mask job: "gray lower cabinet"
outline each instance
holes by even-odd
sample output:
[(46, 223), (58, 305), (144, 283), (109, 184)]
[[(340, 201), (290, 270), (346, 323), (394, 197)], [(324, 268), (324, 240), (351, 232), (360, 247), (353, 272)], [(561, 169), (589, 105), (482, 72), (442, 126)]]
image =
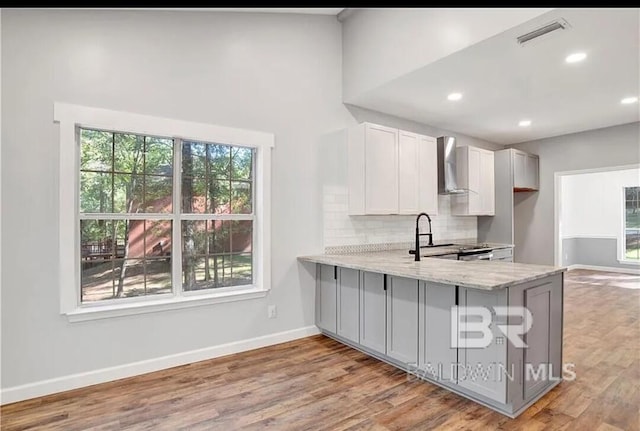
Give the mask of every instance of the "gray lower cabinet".
[[(510, 287), (508, 294), (510, 306), (525, 306), (531, 313), (531, 319), (528, 323), (525, 319), (525, 327), (531, 324), (531, 328), (524, 334), (520, 336), (527, 347), (523, 349), (517, 349), (509, 343), (509, 353), (510, 363), (514, 364), (518, 378), (509, 383), (509, 400), (516, 409), (543, 393), (550, 386), (561, 378), (562, 370), (562, 351), (563, 275), (559, 274), (554, 276)], [(515, 320), (509, 323), (517, 325)]]
[(360, 294), (360, 271), (347, 268), (338, 268), (337, 301), (337, 334), (346, 339), (358, 343), (360, 342), (359, 320)]
[[(503, 289), (491, 291), (469, 288), (459, 287), (459, 298), (460, 312), (467, 307), (484, 307), (491, 316), (492, 321), (490, 325), (491, 337), (490, 344), (482, 347), (467, 347), (458, 349), (458, 359), (457, 382), (459, 386), (463, 387), (500, 403), (505, 403), (507, 396), (507, 378), (504, 371), (509, 371), (507, 361), (507, 339), (498, 326), (507, 324), (506, 316), (496, 315), (494, 307), (507, 307), (507, 289)], [(478, 322), (479, 318), (470, 317), (459, 315), (457, 319), (461, 322)], [(475, 330), (473, 333), (465, 333), (468, 338), (479, 338), (483, 335)]]
[(419, 337), (418, 342), (419, 346), (418, 371), (428, 377), (440, 381), (455, 383), (456, 362), (458, 353), (456, 348), (451, 346), (452, 321), (451, 316), (452, 309), (456, 304), (456, 287), (451, 285), (429, 282), (421, 282), (419, 288)]
[(315, 316), (316, 324), (319, 328), (332, 333), (336, 333), (337, 325), (337, 267), (330, 265), (317, 264), (316, 271), (316, 314)]
[(383, 354), (386, 354), (386, 286), (383, 274), (367, 272), (362, 272), (361, 282), (360, 309), (360, 344), (370, 349)]
[[(316, 291), (316, 324), (326, 334), (336, 336), (340, 341), (420, 375), (511, 416), (518, 414), (560, 380), (562, 369), (562, 332), (563, 274), (558, 274), (496, 290), (475, 289), (318, 264)], [(455, 345), (452, 335), (463, 329), (460, 325), (479, 322), (478, 311), (486, 314), (487, 326), (468, 327), (462, 338), (481, 338), (486, 327), (491, 336), (489, 344), (480, 346)], [(524, 306), (531, 312), (531, 317), (512, 314), (504, 315), (507, 306), (512, 307)], [(510, 340), (520, 337), (527, 347), (516, 347)], [(470, 309), (471, 315), (465, 314), (464, 307), (483, 307), (480, 311)], [(528, 331), (523, 331), (522, 323), (532, 326)]]
[(387, 332), (386, 343), (386, 355), (405, 364), (416, 364), (418, 359), (418, 284), (418, 280), (401, 277), (387, 276), (386, 307)]

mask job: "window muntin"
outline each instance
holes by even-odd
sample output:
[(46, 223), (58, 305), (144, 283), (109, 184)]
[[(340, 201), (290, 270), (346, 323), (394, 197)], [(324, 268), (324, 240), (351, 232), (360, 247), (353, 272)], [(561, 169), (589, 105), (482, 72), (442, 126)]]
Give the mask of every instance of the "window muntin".
[(632, 187), (624, 187), (624, 252), (623, 256), (624, 260), (640, 261), (640, 187), (636, 186)]
[[(80, 247), (81, 271), (80, 302), (85, 304), (129, 297), (146, 296), (251, 285), (254, 281), (254, 195), (255, 149), (244, 147), (81, 128), (79, 132), (80, 142)], [(177, 268), (172, 263), (173, 253), (180, 264), (180, 285), (174, 285), (172, 274)], [(179, 229), (180, 246), (173, 247), (173, 229)], [(179, 205), (174, 202), (174, 194), (179, 194)], [(174, 183), (173, 172), (180, 174)]]

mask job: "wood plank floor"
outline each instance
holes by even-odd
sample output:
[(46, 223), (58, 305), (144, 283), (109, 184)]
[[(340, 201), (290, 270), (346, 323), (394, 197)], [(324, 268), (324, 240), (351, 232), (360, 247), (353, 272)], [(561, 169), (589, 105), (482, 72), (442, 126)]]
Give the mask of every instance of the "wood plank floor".
[(322, 336), (317, 336), (243, 353), (4, 406), (0, 409), (2, 430), (235, 430), (448, 430), (640, 430), (640, 276), (577, 270), (567, 273), (565, 296), (564, 361), (576, 363), (577, 380), (563, 382), (515, 420), (506, 417), (431, 384), (408, 379), (405, 373)]

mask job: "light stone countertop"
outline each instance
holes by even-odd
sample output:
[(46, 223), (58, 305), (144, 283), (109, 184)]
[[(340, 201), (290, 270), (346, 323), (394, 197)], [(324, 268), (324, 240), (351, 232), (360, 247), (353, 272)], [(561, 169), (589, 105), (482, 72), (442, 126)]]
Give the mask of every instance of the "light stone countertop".
[[(330, 254), (298, 257), (299, 261), (324, 264), (421, 280), (461, 286), (486, 290), (495, 290), (557, 274), (566, 271), (566, 267), (560, 267), (499, 261), (464, 261), (441, 259), (430, 257), (422, 257), (420, 262), (414, 262), (414, 256), (409, 254), (407, 250), (392, 250), (386, 251), (343, 254)], [(434, 249), (434, 254), (443, 254), (441, 250), (437, 253)], [(420, 256), (425, 256), (424, 251)], [(448, 247), (437, 247), (443, 249)]]

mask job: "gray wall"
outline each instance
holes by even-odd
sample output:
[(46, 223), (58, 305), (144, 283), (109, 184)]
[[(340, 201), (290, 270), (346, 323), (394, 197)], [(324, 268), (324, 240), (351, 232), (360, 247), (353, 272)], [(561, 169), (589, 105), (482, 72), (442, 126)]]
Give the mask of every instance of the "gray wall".
[[(1, 19), (2, 61), (2, 197), (1, 388), (5, 388), (194, 350), (313, 325), (313, 280), (309, 270), (296, 262), (297, 256), (322, 252), (322, 188), (326, 167), (323, 157), (329, 147), (344, 143), (344, 129), (361, 121), (370, 121), (437, 136), (440, 129), (370, 111), (355, 109), (350, 113), (342, 103), (342, 51), (340, 23), (332, 16), (309, 15), (187, 12), (30, 10), (4, 9)], [(59, 312), (58, 257), (58, 128), (53, 122), (53, 101), (64, 102), (276, 133), (272, 164), (272, 290), (266, 298), (71, 324)], [(460, 136), (461, 143), (499, 149), (495, 144)], [(278, 318), (267, 320), (267, 304), (277, 304)]]
[(610, 267), (615, 267), (627, 269), (637, 269), (633, 266), (628, 264), (621, 264), (617, 259), (618, 240), (615, 238), (564, 238), (562, 241), (562, 265), (567, 266), (575, 264)]
[(525, 263), (554, 264), (554, 172), (629, 165), (640, 162), (640, 122), (627, 124), (555, 137), (513, 145), (514, 147), (540, 156), (540, 188), (539, 192), (514, 193), (515, 212), (514, 213), (515, 261)]
[[(325, 132), (342, 128), (352, 119), (341, 102), (341, 29), (335, 17), (314, 15), (187, 12), (25, 10), (5, 9), (2, 14), (2, 211), (2, 388), (174, 354), (313, 325), (313, 281), (310, 273), (296, 263), (296, 256), (322, 252), (322, 214), (318, 180), (317, 147)], [(272, 164), (272, 291), (266, 298), (72, 324), (59, 314), (58, 256), (58, 128), (53, 122), (53, 101), (59, 101), (275, 133), (276, 141)], [(267, 304), (277, 304), (278, 318), (267, 320)]]

